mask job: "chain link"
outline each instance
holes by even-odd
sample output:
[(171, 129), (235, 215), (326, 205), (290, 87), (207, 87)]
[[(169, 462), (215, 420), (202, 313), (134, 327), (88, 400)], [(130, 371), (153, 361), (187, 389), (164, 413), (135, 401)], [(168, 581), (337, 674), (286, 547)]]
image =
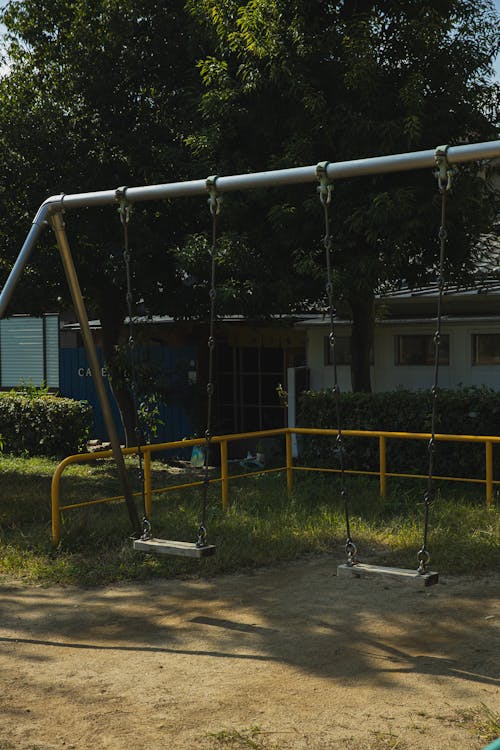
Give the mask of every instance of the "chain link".
[(340, 399), (341, 390), (338, 380), (338, 372), (336, 350), (336, 338), (335, 325), (336, 311), (334, 303), (334, 292), (331, 257), (333, 248), (331, 230), (330, 212), (333, 190), (333, 185), (328, 179), (327, 172), (328, 162), (320, 162), (316, 168), (317, 177), (320, 182), (318, 189), (320, 200), (323, 207), (324, 215), (325, 232), (323, 242), (325, 250), (326, 282), (326, 289), (330, 330), (328, 340), (334, 379), (333, 389), (337, 426), (337, 434), (335, 452), (339, 461), (340, 471), (341, 497), (343, 501), (346, 529), (346, 540), (345, 549), (347, 557), (347, 564), (352, 565), (356, 564), (357, 549), (351, 537), (349, 505), (349, 500), (345, 482), (344, 453)]
[(440, 356), (442, 340), (441, 328), (442, 324), (442, 309), (445, 286), (445, 257), (447, 237), (446, 222), (446, 199), (452, 184), (452, 171), (446, 157), (448, 146), (441, 146), (436, 149), (435, 158), (437, 168), (436, 173), (438, 184), (438, 189), (441, 196), (441, 221), (438, 236), (440, 247), (438, 274), (438, 297), (436, 317), (436, 329), (434, 335), (434, 377), (431, 392), (432, 403), (431, 418), (431, 437), (428, 444), (428, 455), (429, 459), (427, 484), (424, 496), (424, 524), (422, 545), (417, 555), (418, 565), (418, 573), (423, 574), (427, 572), (430, 561), (430, 554), (427, 547), (430, 508), (434, 500), (434, 470), (436, 447), (436, 441), (435, 437), (439, 391), (439, 376)]
[(210, 304), (209, 327), (209, 335), (207, 340), (208, 352), (208, 377), (206, 389), (207, 395), (207, 417), (205, 435), (204, 475), (202, 489), (203, 496), (202, 517), (198, 531), (197, 546), (202, 548), (208, 544), (206, 522), (209, 482), (209, 458), (210, 458), (213, 403), (215, 393), (214, 376), (214, 358), (216, 345), (215, 334), (216, 302), (217, 295), (216, 284), (216, 256), (217, 234), (217, 220), (221, 210), (222, 199), (216, 190), (217, 176), (212, 176), (206, 179), (206, 186), (209, 193), (208, 203), (212, 219), (212, 235), (210, 253), (211, 262), (210, 271), (210, 283), (209, 296)]
[(132, 255), (129, 245), (129, 236), (128, 229), (131, 213), (131, 207), (126, 200), (126, 187), (116, 189), (116, 196), (120, 203), (118, 210), (123, 229), (123, 256), (125, 268), (126, 286), (126, 303), (129, 327), (127, 343), (130, 372), (128, 378), (133, 407), (133, 423), (134, 435), (138, 450), (138, 466), (137, 473), (141, 488), (143, 512), (142, 526), (143, 530), (141, 538), (145, 540), (152, 538), (151, 524), (146, 514), (145, 490), (144, 481), (143, 454), (141, 447), (143, 436), (138, 419), (138, 390), (135, 360), (135, 346), (132, 283), (131, 262)]

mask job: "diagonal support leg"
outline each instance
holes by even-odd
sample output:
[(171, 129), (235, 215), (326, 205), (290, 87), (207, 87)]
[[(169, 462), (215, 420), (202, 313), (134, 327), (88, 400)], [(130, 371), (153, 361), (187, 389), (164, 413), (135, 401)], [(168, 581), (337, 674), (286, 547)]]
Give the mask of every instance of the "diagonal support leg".
[(135, 535), (140, 536), (142, 532), (137, 510), (129, 484), (116, 426), (113, 419), (109, 399), (107, 395), (95, 346), (90, 329), (88, 318), (70, 248), (61, 212), (54, 212), (49, 219), (55, 234), (68, 284), (79, 323), (92, 376), (105, 422), (124, 495), (131, 524)]

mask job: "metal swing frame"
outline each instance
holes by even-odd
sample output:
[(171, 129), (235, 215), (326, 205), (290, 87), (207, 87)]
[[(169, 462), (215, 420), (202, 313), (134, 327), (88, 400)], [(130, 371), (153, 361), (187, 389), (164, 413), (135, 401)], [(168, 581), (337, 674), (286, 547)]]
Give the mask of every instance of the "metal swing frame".
[[(126, 473), (124, 459), (91, 332), (88, 318), (62, 214), (74, 209), (108, 205), (117, 206), (121, 200), (126, 200), (129, 204), (207, 194), (207, 179), (168, 183), (84, 193), (55, 195), (48, 198), (41, 204), (33, 220), (32, 225), (0, 295), (0, 319), (4, 317), (17, 284), (43, 231), (50, 225), (54, 233), (80, 329), (98, 398), (109, 437), (133, 532), (138, 539), (141, 535), (141, 524)], [(337, 162), (326, 162), (326, 178), (331, 181), (354, 177), (431, 168), (435, 165), (435, 149), (422, 151)], [(219, 177), (215, 180), (218, 195), (241, 190), (317, 182), (317, 164), (278, 170)], [(500, 156), (500, 140), (449, 147), (447, 157), (449, 165), (478, 161), (488, 161)]]

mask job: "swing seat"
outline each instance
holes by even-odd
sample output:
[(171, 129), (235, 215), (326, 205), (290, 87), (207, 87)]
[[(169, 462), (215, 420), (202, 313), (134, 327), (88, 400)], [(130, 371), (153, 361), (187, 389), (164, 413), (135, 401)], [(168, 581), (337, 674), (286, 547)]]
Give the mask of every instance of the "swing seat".
[(358, 578), (365, 577), (367, 578), (377, 576), (397, 579), (406, 584), (413, 585), (417, 587), (422, 586), (427, 587), (437, 584), (439, 579), (439, 573), (430, 571), (420, 574), (415, 570), (381, 566), (362, 563), (355, 563), (354, 565), (342, 564), (337, 566), (337, 577), (353, 577)]
[(133, 539), (133, 550), (147, 553), (196, 558), (208, 557), (215, 554), (216, 548), (214, 545), (198, 546), (194, 543), (172, 540), (168, 540), (156, 538), (145, 539)]

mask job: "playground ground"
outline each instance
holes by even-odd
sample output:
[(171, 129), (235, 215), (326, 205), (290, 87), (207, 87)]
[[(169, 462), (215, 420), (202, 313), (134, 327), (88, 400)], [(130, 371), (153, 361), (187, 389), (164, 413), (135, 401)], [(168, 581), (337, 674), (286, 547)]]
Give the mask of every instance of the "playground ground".
[(335, 560), (323, 556), (246, 574), (224, 576), (208, 580), (190, 579), (116, 585), (98, 589), (25, 587), (4, 582), (0, 587), (0, 750), (170, 749), (282, 750), (379, 749), (472, 750), (485, 746), (500, 705), (500, 584), (497, 577), (445, 577), (438, 586), (416, 589), (391, 579), (355, 580), (336, 577)]

